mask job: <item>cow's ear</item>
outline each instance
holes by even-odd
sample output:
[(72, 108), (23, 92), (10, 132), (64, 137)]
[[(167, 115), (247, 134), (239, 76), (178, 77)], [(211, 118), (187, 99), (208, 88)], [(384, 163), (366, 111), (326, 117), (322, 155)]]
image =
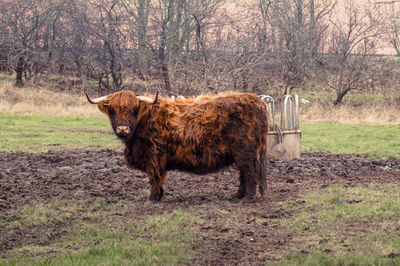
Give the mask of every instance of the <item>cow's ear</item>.
[(110, 106), (108, 101), (105, 101), (98, 104), (98, 106), (99, 110), (105, 114), (109, 115), (108, 114), (108, 110), (109, 106)]

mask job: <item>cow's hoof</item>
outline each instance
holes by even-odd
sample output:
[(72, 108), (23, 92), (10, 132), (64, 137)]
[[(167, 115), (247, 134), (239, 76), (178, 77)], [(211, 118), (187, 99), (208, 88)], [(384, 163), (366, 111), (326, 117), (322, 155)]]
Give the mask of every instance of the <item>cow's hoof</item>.
[(161, 199), (162, 198), (157, 195), (151, 195), (149, 198), (149, 199), (152, 203), (156, 203), (160, 201)]
[(162, 196), (161, 192), (160, 194), (156, 194), (150, 195), (149, 199), (150, 199), (151, 202), (156, 203), (154, 202), (159, 202), (161, 200)]
[(255, 193), (250, 193), (252, 194), (246, 193), (242, 199), (242, 201), (240, 202), (247, 203), (252, 203), (257, 201), (257, 199)]
[(238, 199), (242, 199), (245, 195), (245, 192), (243, 191), (239, 191), (233, 196)]
[(160, 201), (164, 194), (164, 192), (163, 187), (160, 187), (159, 189), (159, 193), (150, 194), (150, 197), (149, 198), (151, 202), (156, 202)]
[(256, 198), (244, 197), (244, 198), (240, 200), (240, 204), (249, 204), (256, 203), (257, 201), (257, 199)]

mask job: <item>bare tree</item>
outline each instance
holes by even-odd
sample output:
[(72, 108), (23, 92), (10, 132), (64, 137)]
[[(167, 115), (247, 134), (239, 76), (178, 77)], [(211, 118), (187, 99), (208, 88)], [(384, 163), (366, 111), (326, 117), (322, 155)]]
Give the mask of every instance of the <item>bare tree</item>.
[(384, 18), (385, 28), (385, 34), (387, 39), (391, 46), (395, 49), (397, 57), (398, 56), (400, 56), (400, 3), (396, 3), (396, 1), (393, 1), (389, 2), (381, 2), (382, 4), (384, 3), (387, 5), (379, 5), (385, 9), (385, 13), (383, 17)]
[(274, 50), (279, 60), (278, 64), (281, 66), (282, 79), (285, 84), (285, 93), (290, 93), (293, 88), (301, 85), (314, 63), (318, 46), (322, 35), (327, 28), (323, 22), (325, 17), (330, 14), (334, 6), (333, 1), (319, 1), (317, 5), (314, 0), (260, 0), (259, 5), (261, 16), (263, 21), (267, 20), (272, 33), (271, 37), (274, 38)]
[(128, 38), (125, 30), (126, 24), (126, 13), (119, 0), (94, 0), (89, 2), (88, 8), (93, 12), (84, 16), (85, 22), (85, 29), (90, 37), (91, 42), (88, 46), (87, 50), (91, 56), (86, 62), (86, 66), (91, 76), (99, 82), (99, 86), (102, 86), (110, 91), (115, 91), (120, 89), (123, 83), (123, 71), (124, 59), (128, 50)]
[[(89, 0), (14, 0), (2, 0), (0, 4), (0, 70), (13, 69), (16, 73), (16, 86), (22, 86), (25, 81), (31, 79), (36, 83), (43, 73), (72, 74), (97, 81), (99, 87), (111, 92), (127, 87), (128, 74), (134, 74), (132, 79), (157, 80), (150, 86), (161, 86), (170, 94), (216, 91), (227, 89), (258, 92), (273, 87), (276, 94), (289, 93), (295, 88), (305, 87), (312, 82), (319, 82), (322, 77), (319, 73), (325, 73), (324, 84), (336, 90), (335, 104), (339, 104), (349, 91), (371, 87), (375, 84), (389, 84), (378, 80), (376, 75), (371, 74), (372, 65), (376, 66), (378, 62), (370, 57), (376, 50), (383, 28), (374, 15), (373, 5), (357, 6), (355, 1), (348, 1), (345, 10), (333, 11), (335, 5), (334, 0), (260, 0), (228, 2), (224, 5), (224, 0)], [(389, 16), (381, 16), (381, 21), (385, 21), (387, 38), (400, 55), (400, 50), (398, 13), (393, 0), (387, 6)], [(144, 83), (140, 81), (136, 83), (142, 88)], [(384, 68), (374, 67), (376, 71)], [(336, 15), (341, 12), (340, 20)]]
[[(176, 64), (177, 60), (183, 57), (190, 55), (191, 51), (191, 44), (194, 38), (197, 38), (199, 44), (203, 43), (202, 42), (200, 33), (205, 20), (212, 16), (217, 7), (222, 3), (222, 0), (205, 1), (171, 0), (167, 1), (159, 0), (154, 2), (151, 8), (152, 13), (150, 29), (152, 30), (147, 43), (157, 64), (164, 82), (166, 90), (171, 90), (171, 79), (174, 79)], [(193, 33), (195, 33), (195, 37), (193, 38)]]
[(328, 58), (327, 65), (330, 71), (327, 85), (335, 90), (337, 96), (334, 102), (335, 105), (340, 104), (343, 98), (349, 91), (357, 89), (362, 89), (366, 87), (366, 82), (369, 80), (365, 78), (369, 70), (367, 59), (376, 49), (376, 41), (380, 33), (380, 25), (374, 16), (373, 7), (364, 5), (357, 7), (352, 1), (346, 5), (344, 13), (346, 16), (346, 20), (332, 20), (331, 43), (330, 51), (332, 55)]
[(66, 71), (79, 77), (88, 76), (85, 69), (88, 64), (89, 51), (88, 53), (91, 40), (91, 36), (88, 29), (87, 24), (88, 19), (87, 18), (88, 3), (86, 1), (74, 0), (70, 0), (70, 5), (74, 7), (67, 9), (63, 16), (63, 21), (64, 23), (61, 32), (61, 43), (63, 55), (62, 58), (62, 62), (59, 62), (60, 73)]
[(9, 64), (16, 73), (16, 86), (23, 86), (23, 77), (29, 79), (33, 76), (41, 73), (44, 69), (54, 57), (56, 53), (55, 49), (55, 41), (57, 33), (57, 24), (59, 21), (59, 15), (63, 8), (64, 2), (24, 0), (8, 1), (9, 0), (0, 2), (0, 22), (7, 38), (7, 42), (9, 47)]
[(151, 11), (150, 0), (139, 0), (131, 1), (123, 0), (122, 4), (128, 13), (133, 19), (131, 26), (129, 31), (132, 36), (131, 38), (135, 43), (134, 47), (136, 48), (137, 52), (135, 55), (135, 71), (140, 79), (144, 80), (148, 70), (149, 64), (149, 57), (147, 39), (148, 39), (147, 35), (149, 20), (149, 16)]

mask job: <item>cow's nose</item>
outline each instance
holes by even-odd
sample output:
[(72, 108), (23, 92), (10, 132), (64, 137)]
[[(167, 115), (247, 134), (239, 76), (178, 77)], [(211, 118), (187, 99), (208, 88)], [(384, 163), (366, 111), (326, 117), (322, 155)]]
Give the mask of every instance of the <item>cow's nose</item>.
[(127, 126), (117, 126), (116, 129), (116, 134), (121, 135), (125, 135), (125, 136), (129, 134), (130, 132), (130, 128)]

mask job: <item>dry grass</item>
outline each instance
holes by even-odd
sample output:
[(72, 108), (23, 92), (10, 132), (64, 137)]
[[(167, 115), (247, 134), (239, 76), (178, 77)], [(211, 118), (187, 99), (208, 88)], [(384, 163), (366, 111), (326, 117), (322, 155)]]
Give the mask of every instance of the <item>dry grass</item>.
[(334, 123), (370, 124), (391, 125), (400, 125), (400, 113), (399, 106), (394, 105), (390, 106), (385, 104), (371, 103), (364, 103), (363, 105), (353, 106), (349, 104), (345, 104), (337, 106), (329, 105), (324, 105), (320, 103), (311, 103), (310, 106), (300, 109), (301, 115), (301, 120), (305, 122)]
[(88, 104), (86, 98), (83, 93), (79, 94), (72, 94), (64, 92), (56, 92), (37, 86), (27, 86), (23, 88), (18, 88), (14, 87), (14, 82), (9, 80), (2, 80), (0, 83), (0, 112), (14, 113), (35, 114), (60, 115), (84, 115), (86, 116), (101, 115), (96, 106)]
[[(83, 93), (77, 93), (57, 92), (41, 87), (35, 85), (27, 86), (23, 88), (15, 88), (13, 80), (8, 79), (6, 80), (0, 80), (0, 112), (32, 114), (61, 115), (101, 116), (96, 106), (88, 104), (86, 98)], [(302, 105), (300, 109), (302, 122), (337, 123), (350, 123), (354, 124), (358, 123), (390, 125), (400, 125), (399, 106), (394, 104), (390, 106), (373, 102), (366, 102), (355, 106), (351, 104), (345, 104), (338, 106), (334, 106), (331, 104), (325, 104), (318, 101), (312, 102), (307, 105)]]

